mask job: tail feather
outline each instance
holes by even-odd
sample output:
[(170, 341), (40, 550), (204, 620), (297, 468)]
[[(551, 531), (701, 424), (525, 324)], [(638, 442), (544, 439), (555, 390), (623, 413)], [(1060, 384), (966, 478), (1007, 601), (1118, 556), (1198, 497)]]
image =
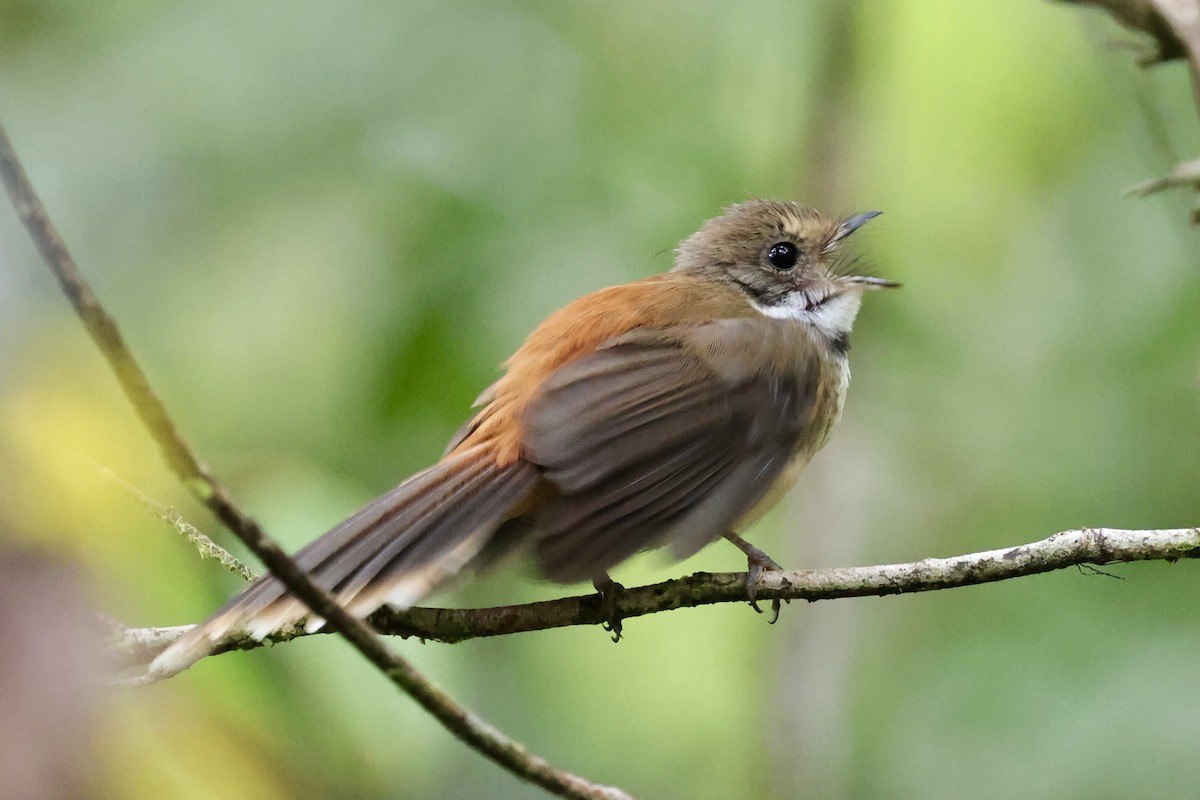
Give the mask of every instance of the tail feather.
[[(458, 522), (469, 513), (489, 515), (492, 510), (483, 496), (489, 487), (503, 481), (505, 475), (496, 473), (493, 465), (475, 462), (458, 469), (452, 468), (438, 474), (425, 475), (428, 487), (436, 487), (436, 492), (421, 487), (419, 495), (406, 497), (394, 511), (378, 521), (369, 533), (339, 555), (338, 563), (321, 568), (324, 575), (327, 570), (339, 595), (350, 599), (379, 572), (374, 566), (376, 561), (387, 554), (407, 553), (416, 542), (429, 540), (423, 535), (432, 526), (463, 532)], [(434, 557), (450, 543), (446, 539), (431, 539)], [(407, 559), (406, 566), (421, 563), (416, 559)]]
[[(461, 570), (478, 555), (507, 516), (498, 517), (488, 510), (497, 504), (511, 510), (514, 500), (522, 500), (533, 486), (526, 478), (532, 474), (536, 483), (537, 473), (530, 467), (527, 474), (512, 472), (479, 488), (469, 503), (462, 503), (444, 523), (450, 528), (461, 531), (457, 543), (448, 549), (428, 537), (415, 538), (407, 548), (389, 546), (362, 568), (362, 576), (346, 587), (348, 607), (353, 613), (366, 614), (386, 603), (407, 608), (429, 593), (435, 587)], [(426, 565), (416, 569), (410, 568), (410, 564)]]
[(437, 514), (436, 525), (459, 531), (463, 542), (473, 541), (481, 524), (490, 529), (495, 528), (490, 511), (492, 503), (507, 488), (504, 475), (497, 480), (483, 471), (468, 476), (466, 481), (453, 492), (457, 496), (467, 495), (472, 499), (469, 503), (453, 498), (446, 500), (446, 511), (440, 508), (422, 509), (421, 515), (410, 527), (394, 536), (385, 537), (383, 547), (373, 548), (370, 557), (356, 568), (339, 587), (339, 594), (352, 602), (368, 585), (387, 586), (390, 573), (399, 573), (396, 578), (412, 572), (411, 565), (418, 564), (453, 566), (455, 559), (445, 548), (445, 543), (416, 535), (433, 516)]
[[(495, 464), (485, 450), (475, 446), (449, 457), (375, 500), (296, 554), (296, 562), (355, 616), (365, 616), (387, 602), (407, 608), (466, 566), (484, 547), (490, 537), (537, 485), (539, 472), (523, 460), (502, 467)], [(271, 576), (263, 576), (209, 618), (173, 643), (150, 664), (149, 673), (159, 678), (178, 673), (206, 655), (217, 642), (234, 632), (243, 630), (260, 639), (303, 618), (309, 610)], [(317, 630), (324, 621), (314, 617), (308, 623), (308, 630)]]

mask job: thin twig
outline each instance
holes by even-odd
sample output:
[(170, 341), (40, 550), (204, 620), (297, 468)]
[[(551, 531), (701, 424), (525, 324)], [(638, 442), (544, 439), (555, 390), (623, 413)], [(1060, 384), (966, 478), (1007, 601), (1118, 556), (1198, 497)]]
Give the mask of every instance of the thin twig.
[(1129, 187), (1125, 191), (1126, 195), (1144, 197), (1167, 189), (1183, 187), (1200, 190), (1200, 160), (1193, 160), (1175, 165), (1170, 173), (1161, 177), (1144, 181)]
[(246, 514), (235, 505), (230, 494), (186, 444), (125, 343), (112, 317), (105, 311), (78, 270), (63, 241), (48, 216), (21, 165), (4, 128), (0, 124), (0, 174), (17, 213), (91, 336), (109, 363), (136, 412), (157, 443), (172, 471), (268, 568), (290, 592), (323, 618), (399, 688), (408, 694), (458, 738), (519, 777), (560, 796), (596, 800), (629, 797), (619, 789), (600, 786), (556, 768), (457, 703), (400, 656), (390, 651), (368, 624), (348, 614), (322, 589)]
[[(1125, 562), (1200, 558), (1200, 529), (1130, 530), (1087, 528), (1061, 532), (1043, 540), (1020, 546), (953, 557), (898, 564), (834, 569), (766, 572), (758, 590), (758, 598), (811, 601), (920, 592), (968, 586), (1038, 574), (1074, 566), (1091, 566)], [(595, 593), (529, 604), (479, 609), (415, 608), (404, 612), (381, 610), (369, 618), (374, 628), (381, 633), (452, 643), (472, 639), (603, 622), (612, 611), (603, 609)], [(745, 573), (698, 573), (687, 577), (625, 590), (616, 598), (616, 614), (625, 619), (678, 609), (746, 600)], [(115, 648), (130, 665), (146, 663), (193, 626), (161, 628), (129, 628)], [(309, 635), (302, 624), (259, 641), (244, 635), (227, 638), (213, 653), (252, 649)]]
[(194, 547), (202, 559), (214, 559), (228, 571), (249, 582), (260, 576), (231, 553), (217, 544), (210, 538), (186, 520), (177, 509), (159, 504), (139, 489), (123, 479), (110, 469), (94, 462), (93, 468), (105, 478), (115, 484), (146, 509), (162, 520), (168, 523)]

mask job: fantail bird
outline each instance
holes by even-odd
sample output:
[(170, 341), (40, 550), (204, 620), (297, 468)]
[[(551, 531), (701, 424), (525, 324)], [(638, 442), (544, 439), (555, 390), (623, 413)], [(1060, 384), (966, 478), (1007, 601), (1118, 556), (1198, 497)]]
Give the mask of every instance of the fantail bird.
[[(750, 557), (749, 596), (762, 569), (778, 566), (735, 533), (753, 522), (789, 488), (839, 420), (849, 379), (848, 338), (865, 290), (898, 284), (846, 272), (854, 262), (842, 252), (844, 240), (879, 211), (836, 221), (793, 203), (755, 200), (730, 207), (680, 244), (672, 271), (589, 294), (559, 310), (538, 326), (506, 363), (506, 373), (479, 397), (475, 416), (455, 435), (441, 460), (372, 502), (297, 553), (296, 561), (354, 615), (365, 616), (386, 603), (407, 609), (467, 565), (482, 565), (519, 546), (530, 545), (546, 578), (566, 583), (589, 579), (604, 587), (610, 569), (639, 551), (667, 545), (682, 559), (724, 535)], [(200, 659), (225, 635), (243, 629), (259, 639), (306, 616), (307, 608), (271, 576), (263, 576), (160, 654), (149, 668), (153, 675), (174, 674)], [(310, 630), (324, 621), (310, 618)]]

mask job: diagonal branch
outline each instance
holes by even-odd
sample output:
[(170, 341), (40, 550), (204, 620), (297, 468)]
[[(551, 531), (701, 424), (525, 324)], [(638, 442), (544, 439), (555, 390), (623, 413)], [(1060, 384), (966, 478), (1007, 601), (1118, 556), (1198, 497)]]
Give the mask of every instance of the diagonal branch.
[(0, 126), (0, 175), (18, 216), (93, 340), (115, 374), (121, 387), (144, 425), (159, 447), (170, 468), (191, 492), (235, 532), (250, 528), (255, 523), (236, 506), (229, 492), (194, 453), (177, 429), (125, 342), (115, 321), (102, 306), (80, 273), (71, 255), (28, 179), (4, 129)]
[(170, 468), (192, 493), (212, 511), (247, 546), (290, 591), (350, 643), (400, 689), (412, 697), (454, 735), (513, 774), (560, 796), (594, 800), (628, 798), (620, 789), (596, 785), (554, 767), (460, 705), (398, 655), (390, 651), (367, 623), (349, 614), (308, 576), (252, 519), (235, 505), (228, 490), (216, 479), (183, 439), (124, 341), (113, 318), (103, 308), (81, 274), (28, 179), (4, 128), (0, 125), (0, 175), (16, 211), (98, 348), (103, 354), (141, 420), (160, 447)]
[[(1125, 562), (1200, 558), (1200, 529), (1130, 530), (1088, 528), (1061, 532), (1040, 541), (1003, 549), (901, 564), (818, 570), (765, 572), (758, 593), (758, 598), (810, 601), (919, 592), (975, 585), (1074, 567)], [(417, 608), (402, 612), (382, 610), (369, 618), (374, 628), (383, 633), (446, 642), (579, 625), (596, 625), (610, 618), (595, 593), (524, 605), (476, 609)], [(683, 608), (746, 600), (746, 573), (698, 573), (688, 577), (625, 590), (616, 598), (616, 614), (623, 619)], [(192, 626), (161, 628), (128, 628), (110, 639), (114, 652), (130, 666), (146, 663)], [(266, 643), (237, 635), (224, 641), (214, 653), (257, 648)], [(301, 626), (269, 636), (266, 642), (277, 643), (308, 635)]]

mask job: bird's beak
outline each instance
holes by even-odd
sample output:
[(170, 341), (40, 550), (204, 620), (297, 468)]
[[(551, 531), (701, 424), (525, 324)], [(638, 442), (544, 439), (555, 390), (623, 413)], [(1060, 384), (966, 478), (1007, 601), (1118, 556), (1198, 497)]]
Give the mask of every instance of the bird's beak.
[(867, 222), (881, 214), (881, 211), (871, 211), (856, 215), (845, 220), (841, 223), (837, 232), (834, 237), (834, 241), (841, 241)]
[[(850, 217), (842, 222), (832, 242), (841, 241), (867, 222), (880, 215), (882, 211), (870, 211)], [(861, 286), (865, 289), (894, 288), (901, 287), (900, 283), (872, 276), (847, 276), (843, 278), (845, 282)]]
[(868, 289), (891, 288), (897, 288), (902, 285), (900, 283), (872, 276), (848, 276), (842, 279), (848, 283), (859, 285)]

